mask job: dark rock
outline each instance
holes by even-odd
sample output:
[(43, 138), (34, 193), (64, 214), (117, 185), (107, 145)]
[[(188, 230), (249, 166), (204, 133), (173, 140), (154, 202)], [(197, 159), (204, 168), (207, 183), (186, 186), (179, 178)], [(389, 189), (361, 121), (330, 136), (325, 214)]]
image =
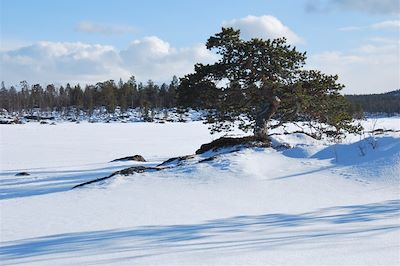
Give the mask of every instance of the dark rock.
[(30, 174), (26, 172), (22, 172), (15, 174), (15, 176), (29, 176)]
[(112, 177), (113, 176), (109, 176), (105, 177), (99, 178), (92, 180), (76, 185), (73, 187), (71, 188), (73, 189), (87, 185), (98, 182), (105, 180)]
[(126, 176), (131, 175), (135, 173), (142, 173), (150, 171), (157, 171), (161, 170), (161, 169), (153, 167), (137, 166), (133, 167), (131, 167), (121, 170), (115, 172), (110, 175), (110, 177), (114, 176), (115, 175), (124, 175)]
[(146, 161), (143, 156), (139, 155), (135, 155), (133, 156), (129, 156), (116, 159), (111, 161), (111, 162), (124, 161), (133, 161), (146, 162)]
[(24, 118), (28, 120), (38, 120), (36, 121), (43, 120), (55, 120), (55, 117), (50, 117), (44, 116), (44, 117), (36, 115), (25, 115)]
[(40, 121), (40, 124), (48, 124), (48, 122), (46, 121)]
[(35, 115), (27, 115), (23, 117), (26, 119), (29, 120), (40, 120), (40, 117)]
[(200, 149), (196, 150), (196, 154), (202, 154), (208, 151), (216, 151), (220, 149), (233, 147), (238, 146), (246, 148), (253, 147), (271, 147), (271, 143), (270, 140), (262, 140), (254, 136), (247, 136), (245, 137), (238, 138), (226, 137), (222, 137), (211, 142), (206, 144), (201, 145)]
[(143, 122), (152, 122), (155, 120), (153, 118), (149, 117), (144, 117), (143, 120)]
[(116, 175), (124, 175), (126, 176), (131, 175), (135, 173), (142, 173), (150, 171), (159, 171), (163, 169), (153, 167), (137, 166), (133, 167), (131, 167), (117, 171), (105, 177), (99, 178), (92, 180), (76, 185), (73, 187), (71, 188), (73, 189), (84, 186), (90, 184), (99, 182), (110, 178)]
[(191, 159), (192, 159), (196, 156), (192, 155), (185, 155), (187, 156), (183, 156), (170, 158), (167, 160), (156, 166), (159, 167), (165, 166), (169, 164), (176, 163), (178, 165), (179, 165), (184, 161)]
[(212, 161), (216, 159), (218, 157), (216, 156), (212, 156), (207, 158), (206, 158), (199, 161), (198, 163), (202, 163)]

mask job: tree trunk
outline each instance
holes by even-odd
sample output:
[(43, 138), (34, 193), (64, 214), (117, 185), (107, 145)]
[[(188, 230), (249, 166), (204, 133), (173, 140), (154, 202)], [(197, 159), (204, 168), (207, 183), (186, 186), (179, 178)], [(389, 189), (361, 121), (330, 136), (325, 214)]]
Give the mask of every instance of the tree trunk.
[(257, 114), (255, 123), (254, 134), (256, 138), (261, 140), (265, 140), (267, 139), (268, 131), (268, 123), (271, 118), (276, 112), (278, 108), (281, 101), (277, 96), (274, 96), (270, 102), (262, 107), (259, 113)]

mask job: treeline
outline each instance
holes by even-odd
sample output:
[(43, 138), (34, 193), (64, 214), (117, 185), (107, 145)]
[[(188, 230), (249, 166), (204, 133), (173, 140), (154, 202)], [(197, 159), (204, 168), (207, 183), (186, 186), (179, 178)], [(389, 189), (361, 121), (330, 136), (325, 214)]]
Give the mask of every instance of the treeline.
[(361, 111), (367, 113), (377, 113), (396, 114), (400, 114), (400, 89), (386, 93), (379, 94), (357, 95), (344, 95), (350, 101), (351, 105), (351, 109), (356, 113)]
[[(50, 84), (44, 87), (39, 84), (30, 85), (25, 81), (21, 82), (18, 90), (13, 86), (6, 88), (4, 82), (1, 83), (0, 94), (0, 109), (5, 109), (10, 112), (37, 109), (45, 111), (54, 110), (60, 111), (72, 107), (78, 110), (82, 110), (90, 112), (99, 107), (106, 107), (109, 112), (113, 112), (118, 105), (124, 111), (130, 108), (142, 108), (146, 109), (163, 108), (170, 108), (179, 107), (176, 100), (179, 83), (178, 77), (174, 76), (169, 84), (164, 83), (158, 86), (151, 79), (145, 84), (136, 81), (133, 75), (128, 81), (124, 82), (120, 79), (117, 83), (112, 80), (101, 82), (94, 85), (87, 85), (82, 88), (79, 84), (72, 86), (69, 83), (64, 86), (57, 86)], [(391, 92), (380, 94), (356, 95), (345, 95), (346, 99), (351, 103), (348, 111), (354, 117), (361, 118), (364, 113), (375, 113), (400, 114), (400, 90), (396, 90)], [(192, 97), (201, 97), (201, 95), (193, 94)]]
[(109, 112), (113, 112), (118, 105), (123, 111), (129, 108), (137, 108), (137, 107), (149, 109), (158, 108), (171, 108), (176, 106), (176, 93), (179, 83), (178, 79), (175, 75), (169, 85), (165, 83), (158, 85), (150, 80), (145, 84), (141, 82), (137, 83), (133, 76), (126, 82), (120, 80), (117, 84), (112, 80), (97, 83), (96, 85), (86, 85), (83, 89), (79, 84), (72, 86), (69, 84), (57, 87), (51, 83), (44, 87), (39, 84), (30, 85), (25, 81), (20, 82), (20, 89), (17, 90), (13, 85), (7, 89), (2, 81), (0, 92), (0, 108), (3, 108), (10, 112), (35, 109), (46, 110), (55, 110), (59, 111), (64, 109), (73, 107), (79, 110), (91, 112), (96, 108), (104, 106)]

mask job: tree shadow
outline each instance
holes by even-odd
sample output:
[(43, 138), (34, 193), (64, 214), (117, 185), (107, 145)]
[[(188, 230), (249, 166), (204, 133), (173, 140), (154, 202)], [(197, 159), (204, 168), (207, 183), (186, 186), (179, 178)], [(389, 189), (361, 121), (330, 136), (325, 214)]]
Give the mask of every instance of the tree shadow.
[(318, 173), (323, 171), (335, 168), (336, 167), (332, 165), (330, 166), (325, 166), (315, 169), (298, 173), (291, 174), (277, 177), (276, 178), (268, 179), (268, 181), (284, 179), (288, 178), (301, 176)]
[[(319, 167), (319, 168), (274, 178), (273, 180), (283, 179), (316, 173), (326, 170), (333, 170), (338, 169), (341, 175), (348, 176), (350, 171), (365, 180), (373, 180), (383, 179), (387, 181), (393, 180), (398, 183), (399, 178), (396, 172), (400, 164), (400, 138), (388, 136), (383, 137), (371, 138), (364, 139), (354, 143), (346, 144), (335, 144), (327, 147), (317, 152), (311, 156), (307, 154), (307, 149), (302, 150), (306, 145), (300, 145), (282, 152), (283, 155), (294, 158), (305, 158), (313, 160), (328, 160), (331, 165)], [(381, 178), (381, 175), (393, 174), (392, 176)]]
[(400, 199), (370, 204), (346, 206), (340, 206), (322, 209), (312, 212), (297, 214), (285, 214), (281, 213), (247, 216), (238, 216), (229, 218), (207, 221), (199, 224), (137, 227), (126, 229), (82, 232), (61, 234), (13, 241), (3, 242), (0, 248), (0, 260), (6, 263), (42, 261), (41, 262), (73, 257), (91, 260), (92, 263), (100, 263), (100, 258), (95, 256), (108, 257), (108, 263), (115, 263), (122, 260), (132, 260), (148, 256), (157, 256), (163, 254), (174, 254), (204, 251), (217, 252), (224, 251), (239, 252), (255, 250), (263, 250), (288, 245), (311, 243), (321, 245), (328, 243), (339, 243), (348, 239), (368, 237), (393, 231), (400, 232), (400, 225), (397, 221), (400, 217)]
[(311, 156), (310, 158), (321, 160), (331, 160), (332, 163), (343, 166), (350, 166), (369, 163), (381, 159), (389, 160), (400, 153), (400, 138), (388, 136), (372, 138), (367, 138), (354, 143), (346, 144), (335, 144), (325, 148)]
[(135, 165), (140, 165), (136, 163), (128, 162), (126, 163), (115, 163), (105, 167), (98, 164), (94, 168), (95, 164), (89, 169), (78, 170), (74, 169), (65, 170), (65, 169), (50, 171), (48, 169), (29, 171), (30, 176), (19, 177), (15, 177), (16, 171), (12, 171), (0, 174), (2, 176), (0, 180), (0, 199), (8, 199), (22, 197), (27, 197), (36, 195), (40, 195), (65, 191), (70, 190), (75, 185), (100, 177), (107, 176), (116, 171)]

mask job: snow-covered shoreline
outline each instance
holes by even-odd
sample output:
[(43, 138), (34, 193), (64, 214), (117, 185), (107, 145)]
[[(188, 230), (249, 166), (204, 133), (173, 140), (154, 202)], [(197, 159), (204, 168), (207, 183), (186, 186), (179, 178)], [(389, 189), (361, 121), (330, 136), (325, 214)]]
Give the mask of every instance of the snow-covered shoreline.
[(87, 122), (94, 123), (121, 123), (144, 122), (156, 122), (160, 123), (171, 122), (186, 122), (203, 120), (206, 113), (205, 111), (198, 111), (190, 109), (180, 113), (176, 108), (156, 108), (152, 109), (138, 108), (130, 108), (124, 111), (117, 107), (114, 112), (108, 112), (106, 108), (104, 107), (92, 110), (91, 112), (80, 110), (73, 108), (67, 108), (62, 111), (44, 111), (39, 109), (35, 109), (27, 111), (13, 112), (9, 112), (4, 109), (0, 109), (0, 124), (20, 124), (31, 123), (52, 124), (72, 122), (73, 123)]

